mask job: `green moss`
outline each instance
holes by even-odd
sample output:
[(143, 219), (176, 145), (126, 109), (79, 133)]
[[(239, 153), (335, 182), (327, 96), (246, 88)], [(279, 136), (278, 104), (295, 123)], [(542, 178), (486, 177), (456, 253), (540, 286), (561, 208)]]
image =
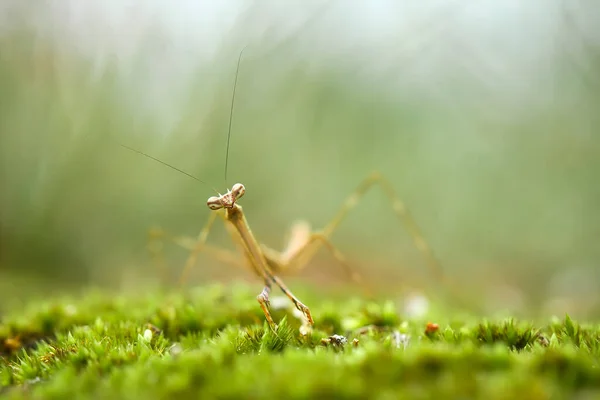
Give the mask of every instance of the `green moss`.
[[(40, 398), (176, 398), (198, 396), (206, 398), (307, 398), (316, 396), (334, 398), (396, 398), (400, 395), (415, 397), (544, 398), (554, 395), (568, 397), (579, 393), (600, 395), (600, 326), (575, 323), (568, 316), (537, 326), (528, 322), (511, 319), (498, 321), (456, 320), (430, 315), (440, 328), (426, 335), (426, 321), (404, 319), (393, 303), (353, 300), (336, 303), (309, 298), (316, 321), (315, 330), (308, 336), (299, 335), (300, 322), (289, 309), (274, 312), (279, 327), (273, 332), (266, 324), (250, 288), (211, 286), (185, 294), (156, 294), (133, 298), (95, 294), (82, 298), (51, 301), (6, 315), (0, 325), (0, 394), (12, 398), (36, 396)], [(345, 335), (344, 341), (334, 335)]]

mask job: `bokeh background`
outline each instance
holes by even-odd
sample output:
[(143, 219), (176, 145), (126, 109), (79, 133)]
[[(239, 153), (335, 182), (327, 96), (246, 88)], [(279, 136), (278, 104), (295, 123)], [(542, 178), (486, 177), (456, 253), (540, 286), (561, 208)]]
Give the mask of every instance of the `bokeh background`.
[[(222, 191), (236, 182), (244, 182), (248, 191), (242, 202), (256, 237), (276, 248), (284, 247), (284, 234), (295, 220), (306, 219), (316, 228), (324, 225), (361, 180), (374, 169), (384, 172), (409, 207), (446, 271), (472, 300), (492, 310), (505, 309), (518, 314), (600, 316), (600, 186), (597, 175), (600, 171), (600, 8), (592, 2), (571, 0), (387, 1), (151, 1), (3, 0), (0, 11), (0, 310), (12, 302), (95, 286), (121, 291), (176, 281), (187, 253), (174, 246), (165, 247), (166, 271), (159, 271), (146, 250), (147, 229), (156, 225), (181, 234), (196, 235), (210, 213), (204, 204), (215, 188)], [(424, 292), (435, 290), (433, 278), (405, 230), (391, 213), (388, 200), (377, 190), (370, 192), (334, 235), (335, 244), (384, 294), (415, 287)], [(328, 254), (322, 251), (306, 270), (297, 278), (323, 293), (346, 283)], [(190, 286), (217, 280), (253, 278), (248, 274), (202, 256), (190, 279)], [(244, 46), (233, 119), (228, 178), (224, 179), (225, 148), (237, 57)], [(211, 183), (207, 186), (121, 147), (121, 143), (148, 153)], [(232, 248), (220, 224), (210, 241)]]

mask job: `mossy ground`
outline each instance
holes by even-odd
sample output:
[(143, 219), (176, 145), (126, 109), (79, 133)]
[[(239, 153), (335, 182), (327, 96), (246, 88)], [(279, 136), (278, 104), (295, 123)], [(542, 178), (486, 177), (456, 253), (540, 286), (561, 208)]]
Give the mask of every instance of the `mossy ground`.
[[(273, 312), (279, 326), (276, 334), (267, 328), (255, 298), (256, 287), (214, 285), (191, 290), (184, 294), (158, 292), (136, 297), (115, 296), (95, 292), (78, 299), (63, 299), (38, 303), (4, 316), (0, 325), (0, 396), (11, 398), (261, 398), (364, 398), (391, 399), (406, 395), (415, 398), (533, 398), (593, 398), (600, 395), (600, 325), (580, 324), (566, 317), (552, 319), (539, 325), (511, 319), (486, 321), (473, 317), (456, 317), (446, 312), (420, 319), (405, 319), (401, 309), (389, 301), (328, 300), (312, 296), (303, 299), (311, 306), (317, 324), (311, 335), (302, 338), (299, 333), (300, 322), (289, 308)], [(334, 334), (346, 336), (347, 344), (339, 344), (327, 339)], [(428, 325), (429, 320), (439, 326)]]

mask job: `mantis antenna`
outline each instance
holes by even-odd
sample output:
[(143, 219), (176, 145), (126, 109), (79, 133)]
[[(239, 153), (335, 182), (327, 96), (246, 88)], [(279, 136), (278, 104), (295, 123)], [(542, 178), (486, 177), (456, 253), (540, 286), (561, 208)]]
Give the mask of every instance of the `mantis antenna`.
[(201, 183), (206, 184), (208, 184), (204, 181), (203, 181), (196, 177), (180, 169), (150, 155), (130, 147), (122, 144), (119, 144), (123, 147), (129, 150), (149, 158), (164, 165), (177, 171), (187, 176), (192, 178)]
[[(242, 55), (245, 49), (245, 46), (240, 52), (238, 59), (231, 103), (229, 121), (227, 141), (224, 175), (225, 180), (227, 180), (228, 163), (231, 133), (233, 112), (235, 100), (236, 89)], [(150, 155), (143, 152), (120, 143), (119, 143), (122, 147), (141, 155), (151, 159), (187, 176), (201, 183), (208, 185), (208, 183), (194, 176), (189, 173)], [(213, 186), (212, 188), (214, 192), (220, 195), (220, 194)]]
[(245, 46), (240, 52), (238, 59), (235, 78), (233, 89), (231, 104), (230, 111), (228, 132), (227, 141), (225, 162), (224, 177), (225, 181), (227, 180), (228, 164), (229, 153), (232, 121), (234, 106), (236, 90), (239, 71), (242, 56)]
[[(174, 166), (152, 156), (143, 152), (120, 143), (119, 144), (120, 146), (131, 151), (151, 159), (178, 172), (179, 172), (199, 182), (206, 185), (210, 185), (206, 182), (189, 173), (186, 172)], [(212, 189), (215, 193), (220, 194), (215, 188), (211, 186)]]

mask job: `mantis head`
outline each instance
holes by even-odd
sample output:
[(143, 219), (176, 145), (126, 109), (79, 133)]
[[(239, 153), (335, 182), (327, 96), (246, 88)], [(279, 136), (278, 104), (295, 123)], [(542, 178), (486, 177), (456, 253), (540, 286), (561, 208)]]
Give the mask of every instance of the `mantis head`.
[(245, 189), (244, 185), (240, 183), (236, 183), (226, 194), (215, 196), (210, 197), (207, 201), (207, 206), (212, 210), (218, 210), (224, 208), (233, 208), (237, 200), (241, 198), (245, 193)]

